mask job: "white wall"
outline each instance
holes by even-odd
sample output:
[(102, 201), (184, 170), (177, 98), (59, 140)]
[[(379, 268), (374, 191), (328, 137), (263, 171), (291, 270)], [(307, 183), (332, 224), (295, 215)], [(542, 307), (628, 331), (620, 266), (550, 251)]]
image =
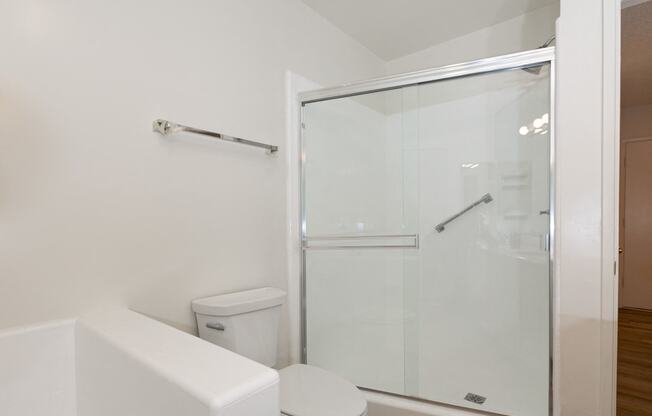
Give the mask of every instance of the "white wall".
[(554, 4), (533, 11), (503, 22), (433, 46), (424, 50), (387, 62), (387, 73), (393, 74), (446, 65), (537, 48), (555, 34), (555, 22), (559, 14), (559, 4)]
[[(112, 2), (69, 0), (54, 3), (43, 0), (0, 0), (0, 48), (3, 52), (0, 83), (0, 327), (75, 315), (108, 303), (124, 304), (193, 333), (192, 298), (264, 285), (287, 287), (286, 244), (285, 72), (289, 69), (325, 85), (382, 75), (383, 62), (296, 0), (220, 0)], [(167, 139), (151, 132), (151, 121), (158, 117), (280, 145), (279, 155), (271, 157), (260, 150), (186, 135)]]

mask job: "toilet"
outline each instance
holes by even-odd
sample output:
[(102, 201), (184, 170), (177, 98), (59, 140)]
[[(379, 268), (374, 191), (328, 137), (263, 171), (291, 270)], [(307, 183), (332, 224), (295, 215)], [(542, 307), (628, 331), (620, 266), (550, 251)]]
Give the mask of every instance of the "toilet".
[[(286, 297), (286, 292), (276, 288), (267, 287), (199, 299), (192, 301), (192, 308), (196, 315), (199, 335), (203, 339), (270, 367), (276, 365), (279, 320), (281, 307)], [(310, 365), (296, 364), (280, 370), (280, 400), (281, 414), (289, 416), (365, 416), (367, 412), (367, 404), (362, 394), (354, 384), (330, 372)]]

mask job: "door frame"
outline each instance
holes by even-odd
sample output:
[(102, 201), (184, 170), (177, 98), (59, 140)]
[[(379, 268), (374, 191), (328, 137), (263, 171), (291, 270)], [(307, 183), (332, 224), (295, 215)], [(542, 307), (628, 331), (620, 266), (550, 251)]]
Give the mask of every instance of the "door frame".
[(556, 394), (558, 390), (555, 385), (555, 373), (557, 368), (559, 310), (557, 272), (556, 274), (557, 233), (556, 208), (558, 204), (556, 190), (557, 173), (556, 168), (556, 136), (555, 127), (556, 87), (556, 47), (547, 47), (440, 67), (390, 76), (328, 88), (324, 88), (298, 93), (298, 128), (299, 202), (298, 234), (299, 238), (299, 288), (300, 300), (299, 313), (300, 337), (299, 358), (301, 363), (307, 363), (306, 283), (306, 254), (307, 238), (306, 234), (304, 145), (305, 135), (303, 109), (309, 103), (371, 93), (444, 80), (550, 64), (550, 133), (549, 208), (550, 212), (549, 223), (549, 316), (550, 334), (549, 415), (555, 414)]

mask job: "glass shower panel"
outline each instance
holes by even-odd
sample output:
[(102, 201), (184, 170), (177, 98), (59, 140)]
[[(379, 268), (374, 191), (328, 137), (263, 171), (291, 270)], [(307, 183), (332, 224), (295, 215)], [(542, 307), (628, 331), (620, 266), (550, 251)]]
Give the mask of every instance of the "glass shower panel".
[(306, 362), (336, 372), (361, 387), (507, 415), (540, 416), (548, 415), (550, 359), (549, 320), (550, 77), (549, 64), (531, 70), (516, 69), (451, 79), (355, 96), (305, 104), (303, 110), (303, 220)]
[[(416, 153), (405, 154), (401, 151), (405, 140), (416, 144), (418, 104), (417, 87), (307, 104), (303, 111), (303, 140), (304, 274), (306, 313), (305, 318), (307, 362), (333, 371), (361, 386), (405, 395), (405, 373), (406, 319), (413, 333), (417, 326), (416, 313), (406, 316), (415, 304), (413, 294), (406, 305), (406, 291), (415, 286), (418, 270), (418, 162)], [(406, 285), (410, 273), (412, 281)]]
[[(404, 160), (401, 153), (402, 137), (411, 135), (415, 141), (418, 127), (416, 122), (417, 102), (416, 87), (401, 89), (313, 103), (305, 105), (303, 113), (304, 133), (303, 147), (304, 169), (304, 221), (305, 233), (309, 238), (340, 236), (396, 236), (414, 234), (416, 230), (417, 207), (414, 203), (414, 197), (404, 194), (411, 191), (415, 196), (418, 188), (404, 189), (406, 174), (403, 167), (416, 161)], [(413, 205), (408, 213), (404, 205), (405, 201), (411, 201)], [(411, 113), (403, 110), (407, 104), (412, 104)]]
[(357, 385), (377, 390), (401, 394), (405, 393), (405, 367), (404, 363), (406, 326), (404, 315), (407, 307), (404, 296), (405, 285), (404, 276), (405, 263), (411, 261), (409, 253), (395, 249), (352, 249), (348, 250), (311, 250), (306, 253), (305, 271), (310, 277), (306, 285), (307, 353), (308, 363), (333, 371)]
[[(541, 416), (548, 414), (549, 390), (549, 242), (550, 114), (549, 66), (534, 71), (513, 70), (419, 85), (419, 119), (420, 235), (420, 289), (416, 300), (419, 306), (418, 343), (418, 397), (425, 399), (512, 415)], [(486, 196), (490, 196), (446, 225), (441, 232), (432, 228)]]

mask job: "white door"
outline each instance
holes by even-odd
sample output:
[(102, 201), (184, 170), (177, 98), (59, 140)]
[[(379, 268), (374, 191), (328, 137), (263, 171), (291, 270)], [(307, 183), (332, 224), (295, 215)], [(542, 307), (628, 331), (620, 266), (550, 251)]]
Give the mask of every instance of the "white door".
[(621, 279), (621, 307), (652, 309), (652, 139), (626, 143), (624, 170), (625, 175), (624, 216), (624, 232), (623, 275)]

